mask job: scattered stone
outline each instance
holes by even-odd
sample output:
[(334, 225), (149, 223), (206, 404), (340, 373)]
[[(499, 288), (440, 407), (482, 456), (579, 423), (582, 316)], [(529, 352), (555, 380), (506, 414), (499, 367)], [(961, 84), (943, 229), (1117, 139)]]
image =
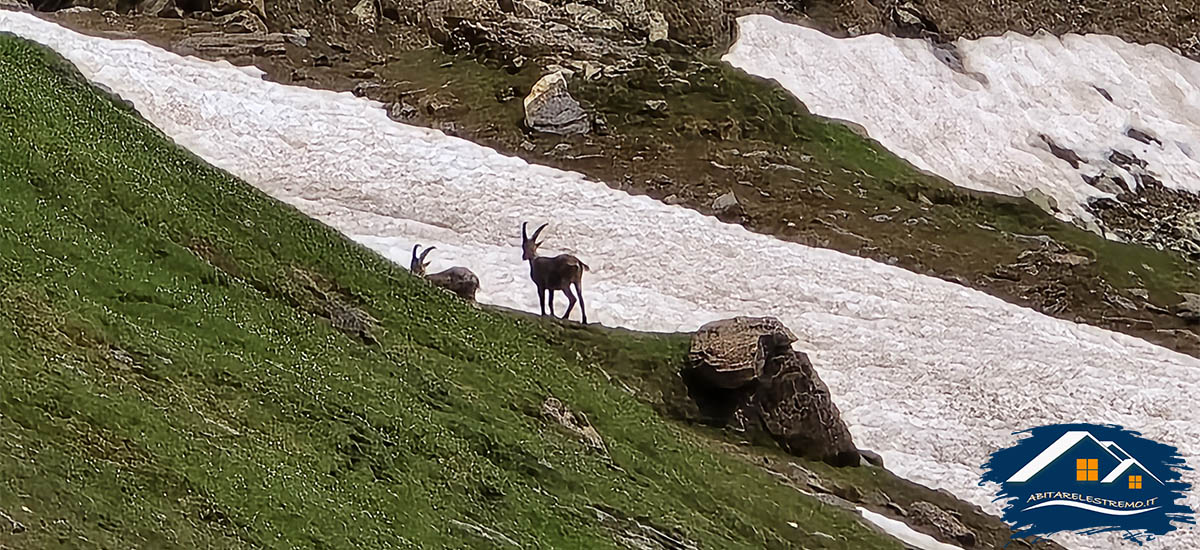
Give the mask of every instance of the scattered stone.
[(931, 503), (923, 501), (913, 503), (909, 507), (909, 517), (915, 525), (930, 527), (936, 534), (938, 538), (954, 541), (966, 547), (973, 547), (977, 541), (977, 537), (975, 533), (964, 525), (954, 515)]
[(264, 33), (268, 32), (268, 27), (261, 17), (247, 10), (233, 13), (215, 18), (214, 22), (222, 27), (225, 32), (230, 33)]
[(251, 33), (231, 34), (220, 32), (206, 32), (193, 34), (177, 42), (176, 51), (181, 55), (222, 57), (229, 58), (255, 55), (262, 56), (271, 56), (286, 54), (287, 37), (281, 33)]
[(1118, 307), (1128, 310), (1135, 311), (1139, 309), (1137, 305), (1127, 298), (1117, 294), (1106, 294), (1105, 297), (1107, 301)]
[(685, 201), (676, 195), (672, 193), (663, 199), (663, 203), (667, 205), (676, 205), (683, 204)]
[(569, 3), (564, 8), (566, 13), (570, 15), (583, 26), (600, 30), (608, 30), (619, 32), (624, 31), (624, 25), (619, 21), (605, 15), (598, 9), (591, 6), (575, 3)]
[(545, 2), (538, 0), (520, 0), (515, 4), (514, 9), (517, 16), (521, 17), (537, 19), (542, 19), (549, 15), (553, 9), (551, 5)]
[(668, 108), (668, 102), (660, 99), (651, 99), (645, 101), (644, 111), (653, 113), (662, 114), (666, 112)]
[(351, 91), (356, 97), (366, 97), (369, 92), (374, 89), (380, 88), (381, 84), (369, 81), (359, 81)]
[(647, 22), (646, 27), (649, 42), (653, 43), (667, 40), (669, 35), (669, 24), (661, 12), (651, 10), (645, 13)]
[(1175, 308), (1177, 316), (1188, 321), (1200, 321), (1200, 295), (1191, 293), (1179, 293), (1182, 300)]
[(589, 132), (591, 125), (587, 113), (568, 93), (565, 78), (561, 72), (553, 72), (541, 78), (534, 86), (524, 101), (525, 117), (525, 124), (530, 128), (537, 131), (565, 135), (581, 134)]
[(1058, 209), (1057, 201), (1053, 198), (1038, 188), (1031, 188), (1024, 193), (1025, 198), (1029, 200), (1041, 209), (1049, 214), (1054, 215)]
[(350, 75), (352, 78), (359, 79), (369, 79), (373, 78), (377, 75), (374, 70), (370, 68), (360, 68), (352, 71)]
[(391, 105), (388, 110), (388, 116), (394, 120), (402, 120), (409, 119), (415, 116), (418, 112), (415, 106), (402, 102), (396, 102)]
[(892, 218), (891, 216), (884, 214), (879, 214), (874, 216), (869, 219), (878, 223), (889, 222)]
[(1149, 300), (1149, 293), (1146, 289), (1138, 288), (1129, 289), (1130, 294), (1134, 296), (1143, 300)]
[(1105, 89), (1097, 86), (1093, 86), (1095, 90), (1107, 100), (1107, 101), (1112, 102), (1114, 101), (1112, 95)]
[(1048, 136), (1043, 134), (1038, 136), (1047, 146), (1052, 154), (1062, 160), (1068, 162), (1073, 168), (1078, 169), (1082, 163), (1086, 163), (1077, 153), (1070, 149), (1061, 147)]
[(873, 451), (863, 449), (859, 449), (858, 451), (863, 460), (863, 466), (872, 466), (880, 468), (884, 468), (884, 461), (881, 455)]
[(378, 21), (378, 16), (377, 7), (374, 0), (360, 0), (350, 12), (356, 19), (359, 25), (363, 27), (370, 32), (375, 32)]
[(536, 145), (534, 143), (527, 140), (523, 140), (519, 146), (526, 151), (533, 151), (536, 149)]
[(1126, 136), (1145, 144), (1156, 144), (1160, 146), (1162, 145), (1161, 141), (1149, 134), (1140, 130), (1130, 127), (1125, 133)]
[(15, 11), (30, 10), (34, 9), (28, 0), (0, 0), (0, 9), (10, 10)]
[(307, 38), (293, 32), (291, 33), (285, 33), (285, 39), (290, 43), (302, 48), (307, 46)]
[(728, 192), (716, 198), (712, 204), (712, 208), (718, 215), (731, 212), (740, 207), (740, 204), (736, 196), (733, 192)]
[(600, 435), (582, 413), (575, 413), (559, 400), (551, 396), (544, 401), (541, 411), (543, 416), (566, 428), (580, 438), (590, 448), (607, 455), (607, 449)]
[(1124, 181), (1122, 178), (1109, 174), (1102, 174), (1095, 176), (1091, 176), (1083, 175), (1082, 177), (1085, 182), (1099, 190), (1114, 195), (1119, 195), (1127, 192)]
[(1051, 262), (1073, 266), (1078, 266), (1090, 264), (1093, 260), (1085, 256), (1071, 253), (1054, 253), (1052, 252), (1045, 255)]

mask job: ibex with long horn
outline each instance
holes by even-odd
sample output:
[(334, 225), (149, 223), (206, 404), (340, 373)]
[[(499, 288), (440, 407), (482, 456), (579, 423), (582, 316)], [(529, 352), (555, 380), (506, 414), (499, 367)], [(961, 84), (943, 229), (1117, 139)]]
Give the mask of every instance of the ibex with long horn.
[[(531, 278), (537, 287), (542, 316), (546, 314), (547, 293), (549, 303), (550, 315), (554, 316), (553, 300), (556, 289), (562, 291), (569, 301), (568, 307), (561, 318), (566, 320), (575, 306), (577, 296), (581, 312), (582, 323), (587, 324), (586, 313), (581, 287), (581, 280), (584, 271), (590, 271), (589, 267), (573, 255), (565, 254), (551, 257), (537, 256), (537, 247), (542, 243), (537, 241), (540, 234), (549, 224), (544, 224), (536, 229), (532, 237), (528, 236), (526, 223), (522, 223), (522, 239), (523, 260), (529, 261)], [(575, 294), (569, 289), (573, 284), (575, 288)]]
[(473, 272), (464, 267), (453, 267), (437, 273), (426, 275), (425, 271), (429, 264), (424, 259), (437, 247), (430, 247), (426, 249), (418, 256), (419, 245), (414, 245), (410, 267), (411, 274), (425, 278), (435, 285), (448, 290), (469, 301), (474, 301), (476, 292), (479, 287), (479, 280)]

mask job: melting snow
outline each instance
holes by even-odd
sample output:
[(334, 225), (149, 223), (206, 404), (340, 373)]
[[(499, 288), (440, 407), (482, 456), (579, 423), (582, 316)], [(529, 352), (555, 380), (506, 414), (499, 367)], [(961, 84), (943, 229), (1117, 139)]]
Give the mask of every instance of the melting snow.
[[(1200, 192), (1200, 65), (1159, 46), (1131, 44), (1109, 35), (1024, 36), (1014, 33), (972, 41), (957, 40), (961, 72), (938, 59), (947, 56), (924, 41), (873, 35), (838, 40), (815, 30), (756, 15), (739, 18), (740, 37), (724, 60), (752, 74), (774, 79), (804, 102), (814, 114), (857, 123), (890, 151), (961, 186), (1015, 196), (1036, 187), (1055, 199), (1061, 210), (1084, 221), (1093, 218), (1079, 207), (1088, 197), (1109, 196), (1082, 179), (1106, 172), (1136, 187), (1137, 167), (1127, 169), (1108, 161), (1112, 150), (1147, 161), (1146, 170), (1171, 188)], [(1053, 154), (1041, 134), (1087, 161), (1077, 168)], [(1144, 143), (1126, 135), (1130, 128), (1154, 136), (1160, 143)]]
[(959, 546), (943, 543), (928, 535), (916, 531), (905, 523), (871, 511), (861, 507), (856, 507), (864, 518), (894, 537), (921, 550), (963, 550)]
[[(980, 466), (990, 452), (1013, 441), (1012, 431), (1049, 423), (1070, 421), (1115, 422), (1177, 447), (1193, 466), (1200, 455), (1200, 413), (1192, 394), (1200, 384), (1200, 361), (1127, 336), (1051, 318), (947, 282), (837, 252), (784, 242), (644, 197), (631, 196), (575, 174), (535, 165), (439, 132), (392, 122), (379, 105), (353, 96), (265, 82), (257, 70), (177, 56), (139, 41), (115, 41), (84, 36), (26, 14), (0, 12), (0, 28), (47, 44), (75, 63), (84, 75), (132, 101), (147, 119), (194, 153), (406, 266), (413, 242), (436, 246), (430, 270), (465, 264), (481, 277), (480, 301), (537, 312), (537, 298), (519, 254), (519, 223), (549, 221), (546, 248), (575, 252), (592, 267), (583, 283), (590, 318), (607, 325), (657, 331), (692, 330), (704, 322), (737, 314), (777, 316), (793, 330), (830, 387), (859, 446), (879, 451), (896, 474), (954, 493), (995, 513), (994, 488), (978, 487)], [(1200, 547), (1193, 532), (1155, 540), (1163, 548)], [(1118, 546), (1117, 538), (1069, 538), (1078, 549)], [(1193, 470), (1184, 479), (1200, 482)]]

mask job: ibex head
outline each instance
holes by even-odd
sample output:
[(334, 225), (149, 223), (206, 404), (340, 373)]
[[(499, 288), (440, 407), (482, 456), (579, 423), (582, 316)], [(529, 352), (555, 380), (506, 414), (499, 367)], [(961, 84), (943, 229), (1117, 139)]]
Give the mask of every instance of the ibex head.
[(527, 231), (527, 222), (522, 222), (522, 246), (523, 254), (522, 259), (527, 261), (536, 257), (537, 247), (542, 243), (537, 241), (540, 234), (549, 224), (542, 224), (534, 233), (532, 237), (529, 237)]
[(430, 252), (437, 247), (430, 247), (418, 256), (419, 244), (415, 244), (413, 249), (412, 258), (410, 264), (410, 269), (411, 273), (417, 276), (424, 276), (426, 268), (428, 267), (428, 262), (425, 262), (425, 259)]

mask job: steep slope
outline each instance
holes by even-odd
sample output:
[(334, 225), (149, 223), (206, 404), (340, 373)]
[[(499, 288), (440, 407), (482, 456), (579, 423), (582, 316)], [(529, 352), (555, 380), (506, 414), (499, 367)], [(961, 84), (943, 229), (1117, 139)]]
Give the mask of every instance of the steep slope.
[[(0, 508), (0, 545), (16, 548), (105, 547), (210, 548), (368, 548), (617, 547), (620, 539), (685, 540), (706, 548), (900, 548), (836, 507), (821, 504), (658, 417), (652, 408), (605, 381), (602, 369), (668, 369), (683, 356), (684, 337), (575, 332), (470, 307), (175, 147), (120, 103), (98, 95), (64, 61), (19, 39), (0, 35), (0, 303)], [(607, 444), (607, 454), (594, 452), (538, 416), (542, 400), (552, 395), (586, 414)]]
[[(1050, 319), (955, 286), (864, 260), (755, 235), (689, 211), (612, 190), (574, 174), (529, 165), (463, 140), (388, 120), (384, 110), (352, 96), (264, 82), (257, 71), (177, 56), (137, 41), (115, 41), (85, 37), (29, 16), (12, 16), (5, 26), (66, 53), (86, 74), (135, 102), (140, 112), (203, 157), (386, 254), (399, 247), (398, 260), (405, 262), (413, 239), (454, 247), (452, 257), (482, 274), (488, 300), (536, 312), (512, 239), (520, 221), (555, 211), (574, 211), (575, 216), (554, 216), (554, 242), (570, 243), (597, 267), (587, 278), (594, 320), (654, 330), (693, 327), (714, 315), (773, 313), (795, 329), (820, 366), (859, 443), (881, 452), (894, 469), (924, 483), (949, 489), (991, 510), (990, 491), (977, 485), (979, 465), (993, 449), (1008, 443), (1011, 428), (1085, 417), (1141, 427), (1154, 437), (1178, 443), (1188, 456), (1195, 455), (1196, 411), (1181, 388), (1197, 382), (1194, 361), (1132, 339)], [(660, 227), (673, 228), (670, 240), (659, 237)], [(729, 261), (711, 262), (710, 249)]]
[[(712, 40), (684, 32), (677, 40), (646, 44), (644, 38), (595, 29), (566, 12), (546, 16), (458, 14), (454, 28), (434, 27), (419, 17), (401, 17), (389, 1), (367, 27), (352, 12), (355, 1), (267, 2), (263, 26), (273, 33), (243, 32), (207, 11), (174, 18), (92, 11), (48, 15), (72, 29), (113, 38), (136, 37), (180, 53), (261, 67), (274, 82), (352, 92), (385, 103), (396, 120), (439, 129), (534, 163), (582, 172), (615, 188), (711, 214), (758, 232), (813, 246), (827, 247), (950, 280), (1050, 315), (1128, 333), (1191, 355), (1200, 352), (1200, 340), (1192, 323), (1175, 315), (1181, 292), (1200, 292), (1196, 267), (1177, 254), (1142, 246), (1120, 245), (1055, 219), (1027, 200), (966, 191), (915, 168), (848, 128), (814, 117), (779, 85), (747, 76), (718, 60), (733, 36)], [(575, 69), (569, 89), (595, 117), (595, 131), (585, 136), (556, 136), (522, 129), (522, 97), (551, 63)], [(739, 206), (718, 212), (714, 199), (731, 193)], [(424, 48), (433, 36), (455, 55)], [(457, 1), (427, 3), (445, 6), (485, 5), (491, 2)], [(723, 3), (702, 2), (692, 7), (701, 11)], [(616, 54), (591, 51), (605, 46), (618, 49)], [(545, 41), (528, 44), (529, 35)]]

